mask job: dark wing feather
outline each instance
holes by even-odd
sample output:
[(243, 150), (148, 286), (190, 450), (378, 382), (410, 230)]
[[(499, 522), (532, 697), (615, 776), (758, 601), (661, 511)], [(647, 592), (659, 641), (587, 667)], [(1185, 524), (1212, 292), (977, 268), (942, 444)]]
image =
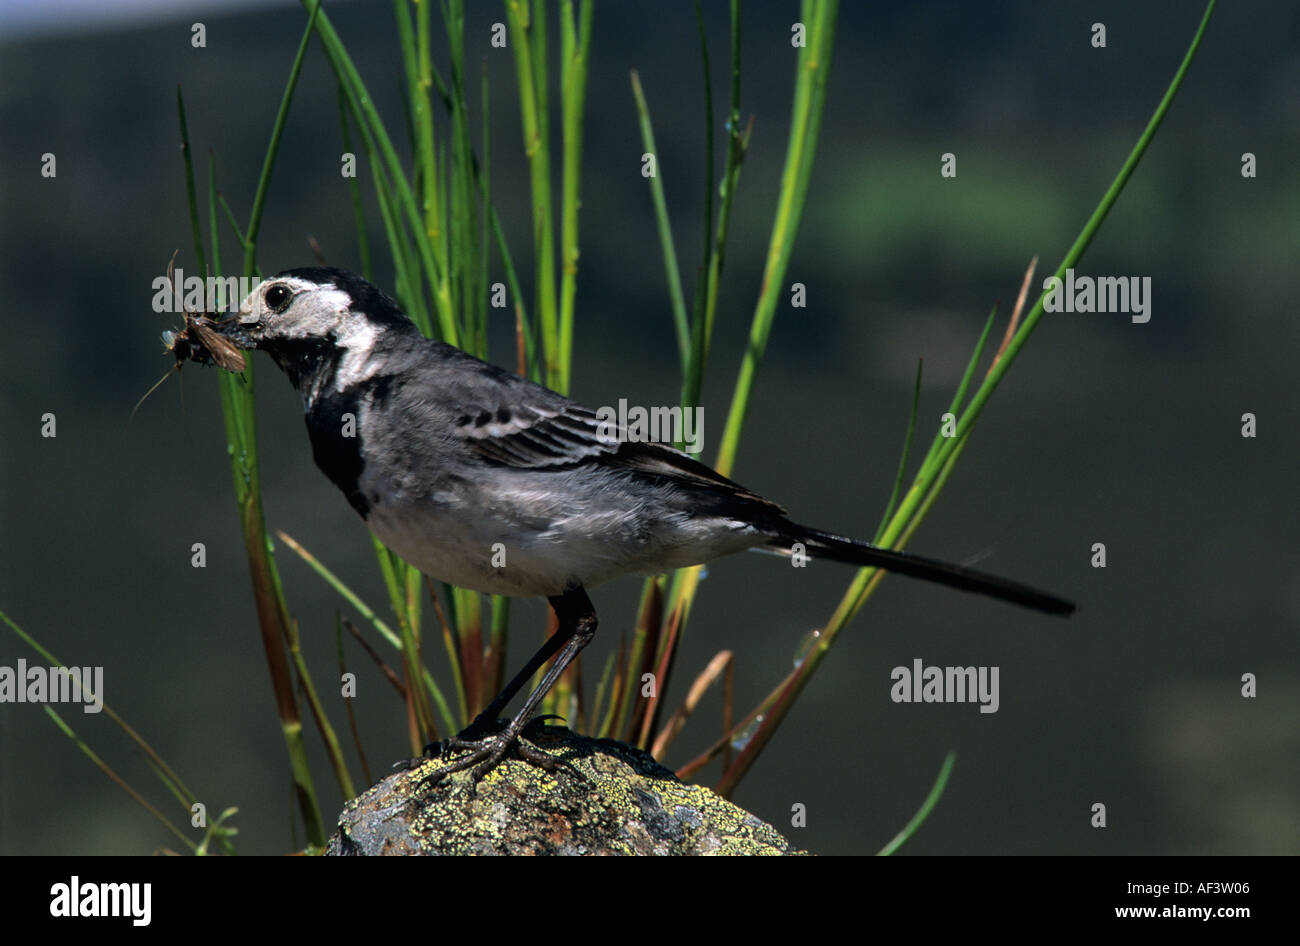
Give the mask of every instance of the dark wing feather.
[(777, 504), (753, 492), (679, 451), (661, 444), (628, 442), (621, 444), (615, 459), (604, 463), (646, 476), (658, 478), (700, 493), (707, 493), (727, 502), (737, 504), (733, 510), (717, 509), (721, 513), (757, 521), (773, 515), (783, 517), (786, 511)]
[(466, 416), (456, 429), (467, 445), (485, 459), (499, 465), (521, 469), (552, 470), (568, 469), (602, 455), (615, 453), (619, 446), (617, 439), (602, 438), (600, 424), (594, 412), (565, 402), (557, 397), (554, 404), (530, 403), (482, 411), (476, 416)]
[[(642, 478), (691, 495), (693, 502), (688, 504), (697, 514), (730, 516), (759, 525), (784, 521), (784, 510), (672, 447), (657, 443), (628, 441), (627, 429), (552, 391), (440, 343), (434, 343), (444, 358), (476, 368), (477, 381), (442, 395), (443, 401), (467, 406), (463, 413), (451, 420), (457, 436), (485, 461), (510, 469), (536, 471), (571, 471), (586, 466)], [(430, 383), (432, 389), (446, 389), (445, 375)]]
[(603, 422), (595, 412), (547, 391), (549, 404), (538, 398), (505, 406), (505, 420), (500, 410), (484, 410), (474, 417), (466, 416), (457, 428), (467, 444), (489, 462), (517, 469), (561, 471), (589, 464), (648, 478), (712, 499), (709, 511), (752, 519), (784, 515), (784, 510), (676, 449), (657, 443), (626, 441), (626, 431), (616, 424)]

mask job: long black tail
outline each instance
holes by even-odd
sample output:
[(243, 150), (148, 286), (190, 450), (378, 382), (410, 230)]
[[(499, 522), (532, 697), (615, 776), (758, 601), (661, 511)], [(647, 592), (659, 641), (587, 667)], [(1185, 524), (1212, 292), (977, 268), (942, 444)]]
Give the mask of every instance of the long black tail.
[(862, 567), (874, 567), (963, 590), (982, 594), (1018, 605), (1051, 614), (1068, 615), (1075, 611), (1076, 605), (1072, 602), (1023, 584), (979, 571), (917, 555), (887, 549), (791, 523), (786, 534), (773, 540), (769, 546), (788, 555), (794, 542), (803, 543), (808, 554)]

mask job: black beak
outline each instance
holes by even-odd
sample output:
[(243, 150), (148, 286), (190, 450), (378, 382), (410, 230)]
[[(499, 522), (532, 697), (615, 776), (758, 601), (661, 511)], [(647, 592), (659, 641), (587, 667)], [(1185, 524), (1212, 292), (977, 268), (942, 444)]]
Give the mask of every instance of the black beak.
[(257, 348), (260, 336), (260, 325), (256, 323), (250, 324), (242, 324), (236, 316), (229, 319), (211, 325), (212, 329), (241, 349), (248, 350)]

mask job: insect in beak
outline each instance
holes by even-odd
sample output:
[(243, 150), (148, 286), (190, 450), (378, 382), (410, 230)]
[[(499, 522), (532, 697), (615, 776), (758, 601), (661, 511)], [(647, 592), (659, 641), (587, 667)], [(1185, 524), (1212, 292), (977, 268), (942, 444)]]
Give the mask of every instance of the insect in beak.
[(213, 363), (227, 371), (238, 372), (245, 370), (246, 363), (242, 353), (235, 343), (218, 331), (220, 324), (204, 315), (186, 314), (186, 327), (180, 334), (164, 333), (164, 344), (168, 342), (167, 335), (172, 334), (170, 349), (177, 360), (178, 365), (187, 359), (204, 363)]
[[(180, 331), (163, 331), (162, 338), (164, 348), (174, 356), (175, 364), (142, 397), (133, 408), (132, 417), (143, 403), (174, 372), (179, 373), (185, 361), (194, 361), (204, 364), (215, 364), (222, 369), (233, 372), (242, 372), (246, 366), (245, 358), (236, 343), (221, 333), (228, 323), (219, 323), (204, 314), (185, 312), (185, 327)], [(168, 265), (168, 280), (174, 279), (175, 253)]]
[(214, 364), (227, 371), (240, 372), (246, 368), (246, 362), (243, 354), (235, 344), (217, 331), (219, 324), (206, 316), (187, 313), (185, 319), (185, 328), (179, 332), (163, 331), (162, 338), (164, 348), (174, 356), (175, 364), (139, 399), (132, 412), (132, 417), (146, 399), (174, 373), (178, 374), (186, 361), (194, 361), (203, 364)]

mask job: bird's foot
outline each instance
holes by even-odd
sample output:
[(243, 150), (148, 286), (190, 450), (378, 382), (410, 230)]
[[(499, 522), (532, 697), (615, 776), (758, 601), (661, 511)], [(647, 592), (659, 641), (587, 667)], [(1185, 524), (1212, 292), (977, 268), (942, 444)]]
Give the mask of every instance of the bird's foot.
[[(553, 770), (560, 764), (557, 759), (524, 741), (521, 737), (535, 738), (544, 734), (546, 720), (562, 718), (548, 715), (536, 717), (517, 729), (512, 721), (475, 719), (470, 725), (456, 735), (428, 745), (424, 748), (424, 759), (435, 758), (445, 760), (461, 750), (467, 750), (466, 754), (422, 777), (420, 782), (435, 786), (449, 775), (472, 767), (471, 784), (476, 784), (511, 752), (524, 760), (547, 770)], [(423, 763), (423, 759), (406, 764), (408, 768), (414, 768)]]

